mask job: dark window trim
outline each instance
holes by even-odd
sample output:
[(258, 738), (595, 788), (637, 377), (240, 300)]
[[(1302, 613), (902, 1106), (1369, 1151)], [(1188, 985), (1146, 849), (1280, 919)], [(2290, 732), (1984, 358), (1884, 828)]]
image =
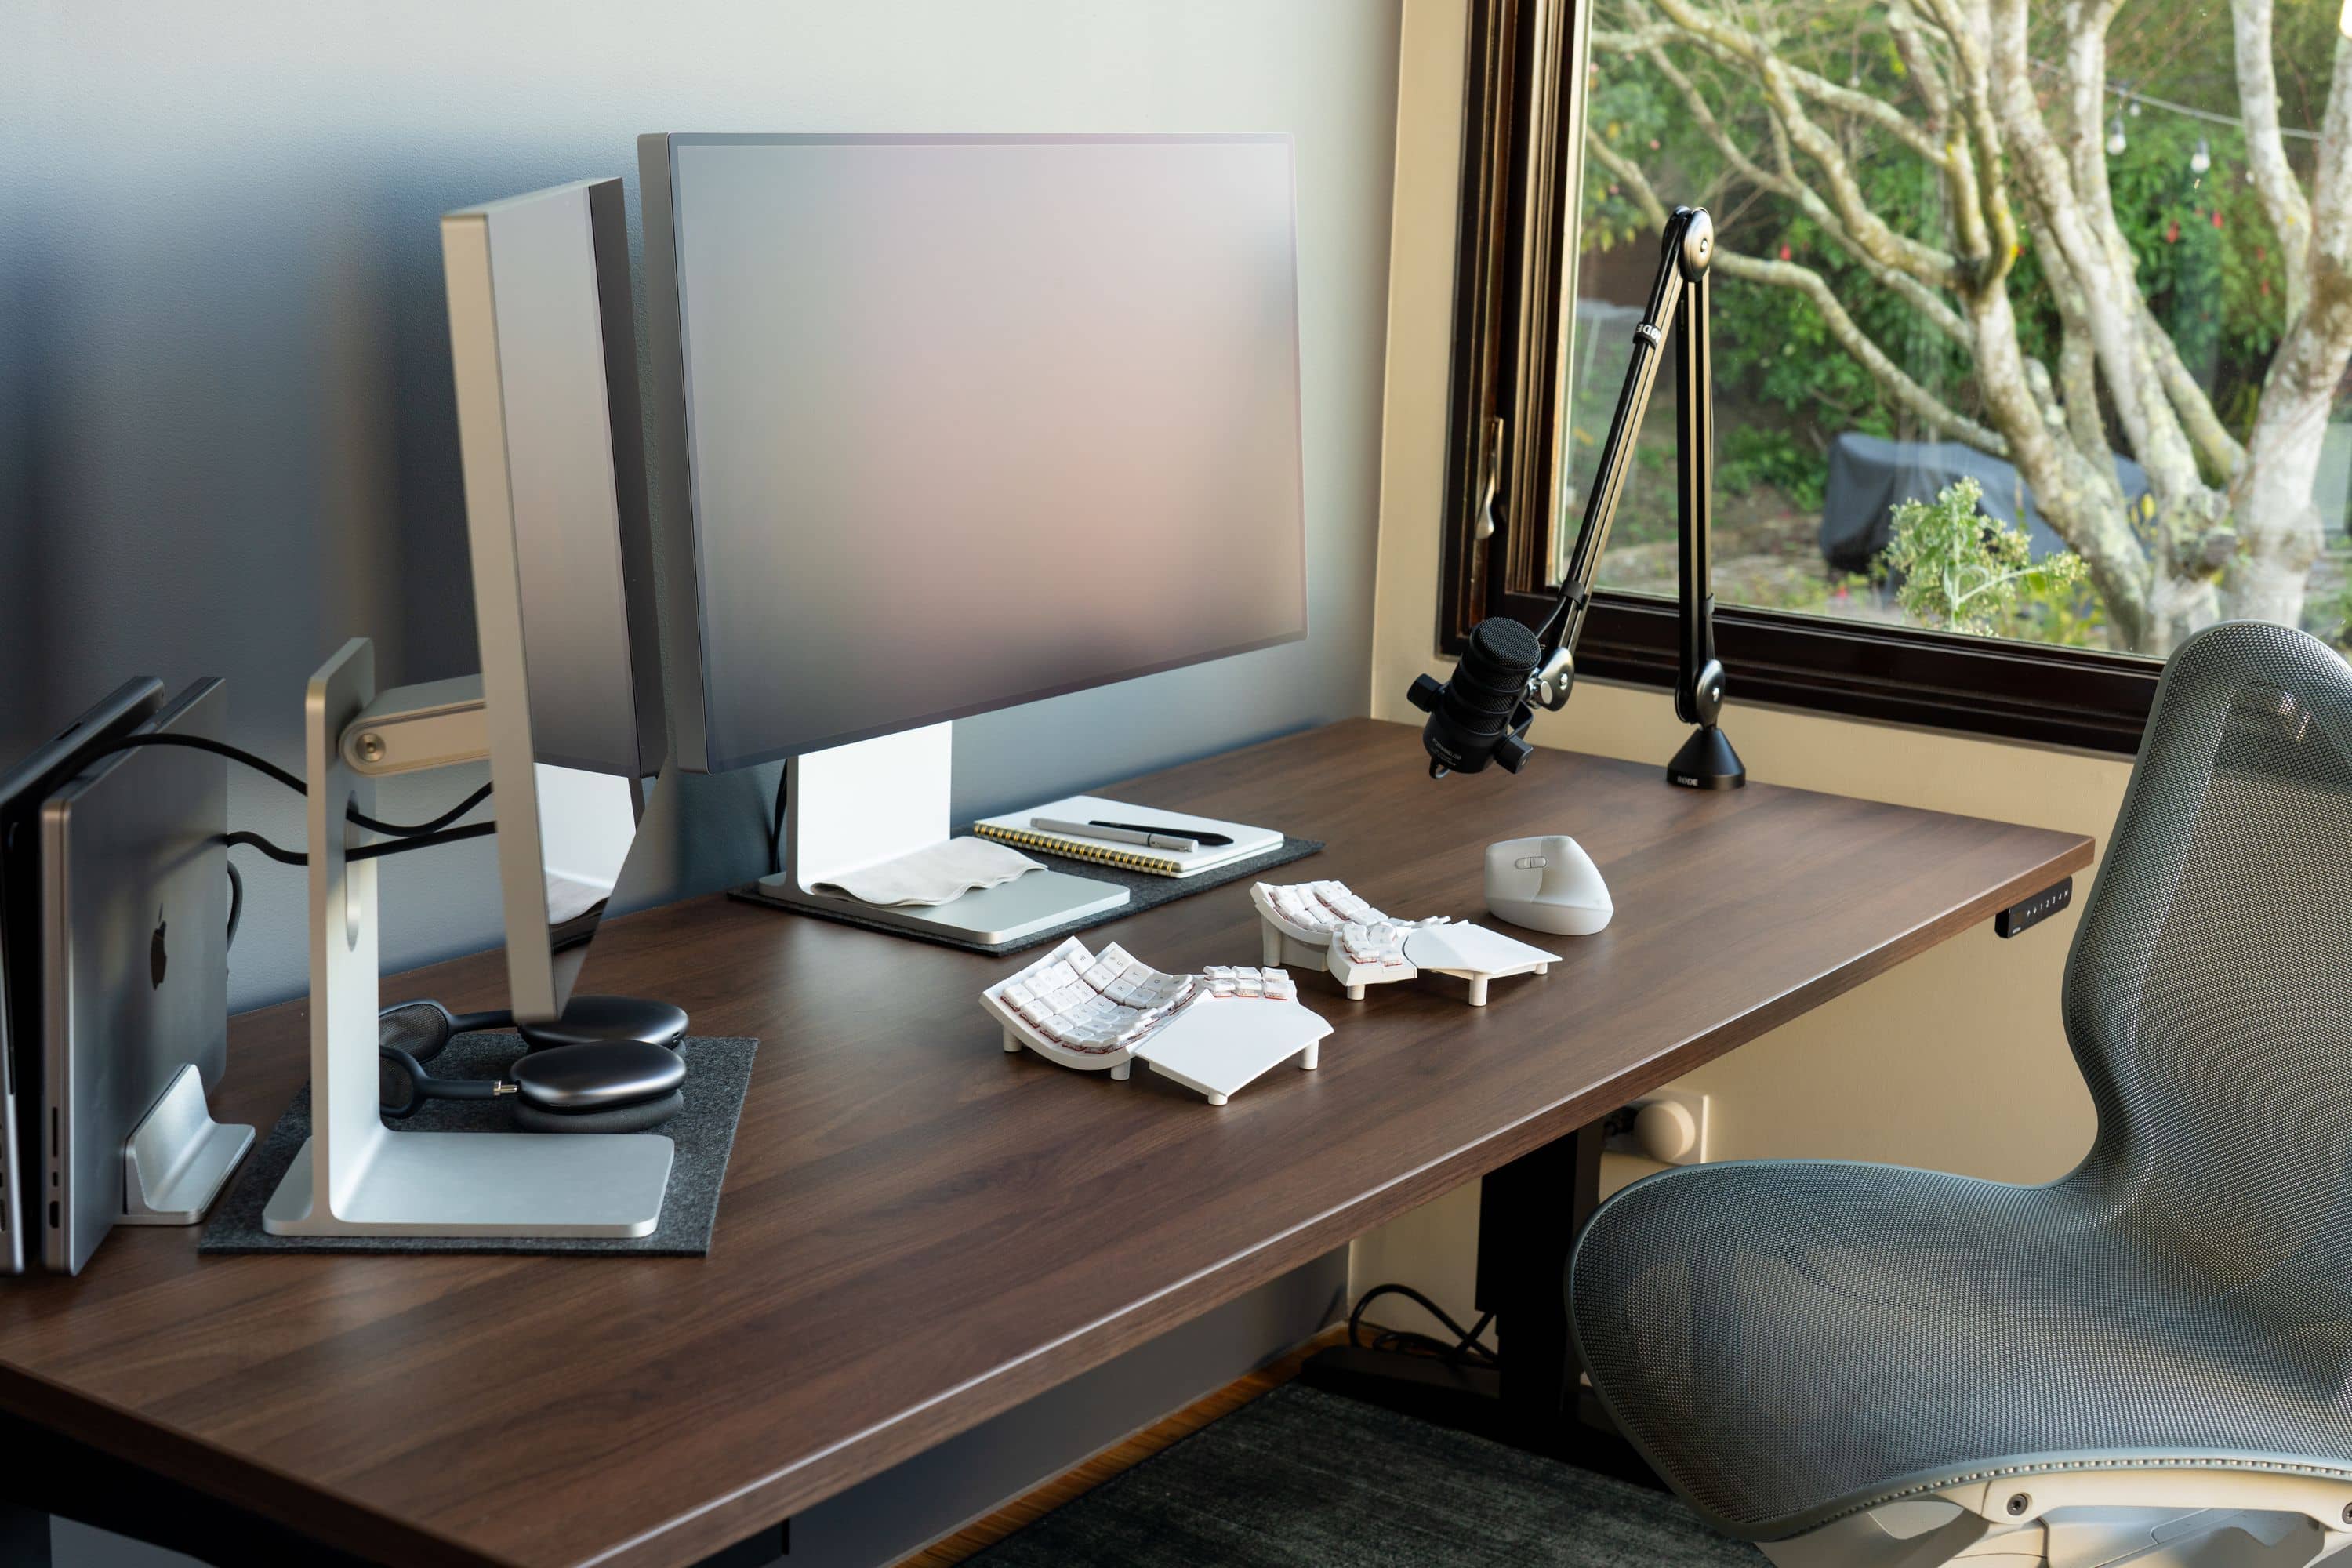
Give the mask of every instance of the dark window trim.
[[(1582, 94), (1586, 9), (1580, 0), (1474, 0), (1469, 24), (1444, 541), (1436, 638), (1441, 654), (1458, 654), (1470, 626), (1492, 614), (1538, 625), (1554, 603), (1542, 585), (1552, 552), (1549, 498), (1559, 494), (1561, 334), (1574, 321), (1559, 303), (1574, 295), (1575, 246), (1562, 241), (1581, 186)], [(1733, 704), (1745, 700), (1980, 735), (2127, 754), (2136, 752), (2161, 668), (2155, 659), (1728, 605), (1716, 610), (1717, 642)], [(1597, 595), (1576, 657), (1579, 673), (1670, 689), (1675, 677), (1675, 607), (1664, 599), (1604, 591)], [(1475, 535), (1491, 482), (1498, 528), (1485, 541)]]
[[(2160, 669), (2154, 661), (2113, 652), (2053, 647), (1727, 605), (1716, 613), (1717, 651), (1728, 673), (1729, 698), (1841, 716), (1923, 726), (1973, 735), (2132, 754), (2137, 750)], [(1672, 601), (1606, 592), (1598, 595), (1577, 655), (1578, 674), (1670, 689), (1675, 674), (1676, 610)], [(1549, 595), (1505, 595), (1497, 612), (1529, 623), (1549, 611)]]

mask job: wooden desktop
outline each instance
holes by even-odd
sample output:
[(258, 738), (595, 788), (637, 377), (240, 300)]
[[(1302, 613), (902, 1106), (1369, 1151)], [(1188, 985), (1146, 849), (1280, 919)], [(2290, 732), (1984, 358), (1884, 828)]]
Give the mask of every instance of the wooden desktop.
[[(1810, 1009), (2091, 863), (2088, 838), (1771, 786), (1704, 795), (1667, 787), (1658, 767), (1542, 751), (1523, 774), (1428, 779), (1413, 729), (1357, 720), (1197, 762), (1111, 789), (1120, 799), (1278, 826), (1329, 846), (1282, 876), (1341, 879), (1395, 913), (1480, 915), (1481, 852), (1492, 840), (1552, 831), (1576, 835), (1608, 877), (1618, 915), (1603, 934), (1551, 942), (1566, 957), (1548, 976), (1499, 981), (1481, 1010), (1449, 979), (1381, 987), (1350, 1004), (1322, 976), (1302, 976), (1302, 998), (1335, 1024), (1317, 1072), (1276, 1071), (1218, 1108), (1151, 1074), (1118, 1083), (1004, 1051), (976, 995), (1020, 960), (990, 959), (707, 896), (612, 922), (589, 962), (586, 988), (660, 996), (689, 1009), (695, 1032), (762, 1040), (708, 1259), (486, 1256), (204, 1258), (189, 1230), (118, 1230), (82, 1276), (0, 1283), (0, 1404), (16, 1431), (138, 1468), (195, 1498), (366, 1558), (407, 1563), (691, 1564), (1454, 1187), (1546, 1148), (1635, 1096)], [(1256, 961), (1257, 916), (1236, 883), (1096, 929), (1162, 970)], [(306, 1075), (307, 1026), (299, 1001), (236, 1019), (219, 1116), (268, 1126)], [(476, 1007), (499, 1002), (502, 969), (490, 953), (413, 972), (385, 988)]]

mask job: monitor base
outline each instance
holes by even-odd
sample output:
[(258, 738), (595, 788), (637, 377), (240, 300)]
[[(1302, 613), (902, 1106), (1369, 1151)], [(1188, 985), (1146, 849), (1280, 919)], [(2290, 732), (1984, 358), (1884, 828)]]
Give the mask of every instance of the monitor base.
[(887, 906), (870, 903), (844, 894), (813, 891), (795, 887), (787, 874), (761, 878), (757, 887), (764, 898), (784, 907), (853, 916), (857, 921), (938, 937), (961, 944), (999, 945), (1127, 904), (1129, 889), (1115, 884), (1050, 870), (1035, 870), (996, 887), (971, 891), (941, 904)]
[(658, 1223), (674, 1154), (672, 1140), (656, 1133), (581, 1134), (384, 1131), (375, 1149), (331, 1206), (317, 1203), (314, 1142), (306, 1140), (265, 1209), (264, 1228), (278, 1236), (463, 1236), (509, 1237), (634, 1237), (650, 1235)]
[[(373, 778), (352, 769), (344, 742), (377, 699), (372, 644), (361, 637), (348, 643), (314, 674), (306, 690), (307, 828), (310, 932), (310, 1133), (265, 1210), (265, 1229), (287, 1236), (642, 1237), (657, 1226), (674, 1152), (670, 1139), (657, 1134), (394, 1131), (381, 1121), (378, 1074), (380, 985), (377, 859), (352, 859), (346, 851), (347, 807), (373, 808)], [(384, 694), (387, 710), (414, 705), (396, 692)]]

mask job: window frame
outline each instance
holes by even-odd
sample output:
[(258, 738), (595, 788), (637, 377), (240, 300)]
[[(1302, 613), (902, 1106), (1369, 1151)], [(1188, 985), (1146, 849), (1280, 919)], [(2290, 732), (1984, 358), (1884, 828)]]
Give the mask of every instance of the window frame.
[[(1590, 9), (1588, 0), (1469, 0), (1437, 651), (1457, 656), (1473, 624), (1493, 615), (1538, 626), (1556, 602), (1548, 584), (1556, 525), (1548, 499), (1562, 494), (1570, 342), (1576, 281)], [(1729, 699), (2113, 753), (2136, 752), (2162, 666), (2153, 658), (1719, 604), (1714, 624)], [(1579, 674), (1671, 689), (1676, 675), (1676, 610), (1673, 600), (1600, 589), (1575, 654)], [(1479, 537), (1491, 490), (1496, 527)], [(1512, 527), (1523, 516), (1541, 519), (1537, 527)]]

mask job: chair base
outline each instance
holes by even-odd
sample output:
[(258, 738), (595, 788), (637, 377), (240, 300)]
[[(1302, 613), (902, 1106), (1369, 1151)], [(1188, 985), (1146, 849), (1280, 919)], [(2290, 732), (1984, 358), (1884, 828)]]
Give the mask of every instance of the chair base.
[(2290, 1506), (2277, 1509), (2081, 1507), (2056, 1509), (2021, 1524), (1990, 1520), (1952, 1502), (1932, 1500), (1890, 1504), (1783, 1542), (1759, 1544), (1776, 1568), (2305, 1568), (2329, 1559), (2352, 1566), (2352, 1533), (2325, 1528), (2306, 1512)]

